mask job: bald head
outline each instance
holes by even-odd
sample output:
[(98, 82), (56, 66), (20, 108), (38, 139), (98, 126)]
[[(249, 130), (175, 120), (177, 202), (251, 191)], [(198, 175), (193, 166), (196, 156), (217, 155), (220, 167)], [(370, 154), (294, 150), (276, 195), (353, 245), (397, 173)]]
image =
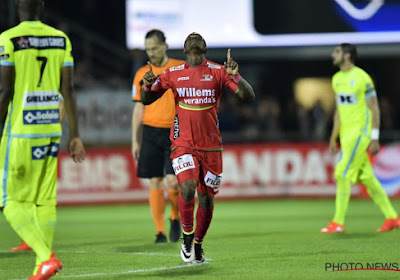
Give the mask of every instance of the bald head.
[(40, 18), (41, 13), (43, 9), (44, 4), (44, 0), (17, 0), (15, 1), (20, 21), (25, 21), (30, 20), (28, 21), (35, 20), (39, 20)]

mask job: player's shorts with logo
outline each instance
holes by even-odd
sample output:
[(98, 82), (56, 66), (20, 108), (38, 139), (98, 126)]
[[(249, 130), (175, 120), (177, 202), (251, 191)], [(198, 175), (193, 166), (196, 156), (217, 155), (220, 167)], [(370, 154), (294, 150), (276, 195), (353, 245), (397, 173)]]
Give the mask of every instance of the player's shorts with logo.
[(0, 148), (0, 207), (6, 206), (7, 201), (30, 202), (40, 205), (56, 205), (57, 167), (58, 156), (60, 137), (48, 138), (32, 138), (34, 139), (10, 137), (3, 135)]
[(170, 156), (171, 150), (171, 143), (169, 138), (170, 130), (169, 128), (162, 128), (154, 127), (143, 125), (143, 132), (142, 141), (139, 158), (138, 165), (138, 177), (143, 178), (163, 177), (168, 174), (174, 174), (172, 167)]
[(196, 180), (199, 182), (197, 186), (197, 192), (213, 196), (218, 193), (218, 189), (220, 185), (222, 177), (222, 151), (209, 151), (197, 150), (181, 147), (176, 147), (171, 153), (172, 164), (179, 183), (180, 184), (188, 180)]
[(358, 135), (360, 136), (355, 135), (354, 137), (347, 138), (345, 139), (341, 138), (341, 151), (340, 158), (337, 165), (336, 165), (334, 174), (336, 179), (342, 178), (346, 178), (350, 180), (352, 184), (354, 184), (365, 178), (369, 178), (374, 176), (373, 169), (370, 162), (367, 151), (369, 145), (371, 141), (370, 138), (362, 134)]

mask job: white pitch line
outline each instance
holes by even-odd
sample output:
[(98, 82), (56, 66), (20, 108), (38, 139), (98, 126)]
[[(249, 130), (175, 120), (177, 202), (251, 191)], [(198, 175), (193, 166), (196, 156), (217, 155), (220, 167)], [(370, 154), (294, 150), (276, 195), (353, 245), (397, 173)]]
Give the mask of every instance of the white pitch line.
[[(164, 271), (169, 270), (186, 268), (190, 267), (199, 266), (210, 262), (212, 260), (206, 258), (204, 263), (193, 263), (195, 264), (189, 263), (175, 266), (167, 267), (159, 267), (147, 269), (142, 269), (123, 271), (119, 272), (105, 273), (79, 274), (81, 275), (59, 275), (58, 274), (57, 279), (64, 278), (80, 278), (89, 277), (104, 276), (119, 275), (123, 275), (139, 273), (145, 272)], [(11, 279), (14, 280), (25, 280), (25, 278), (23, 279)]]
[(180, 265), (168, 267), (159, 267), (147, 269), (142, 269), (123, 271), (121, 272), (103, 273), (83, 274), (79, 275), (66, 275), (64, 276), (60, 275), (56, 277), (58, 278), (78, 278), (89, 277), (102, 276), (121, 275), (132, 274), (146, 272), (163, 271), (168, 270), (179, 269), (197, 266), (202, 265), (211, 261), (210, 259), (206, 259), (205, 263), (191, 264), (191, 263)]
[(103, 251), (81, 251), (83, 250), (77, 251), (68, 251), (60, 250), (54, 252), (59, 253), (86, 254), (92, 254), (90, 253), (97, 254), (114, 254), (133, 255), (139, 255), (156, 256), (160, 256), (177, 257), (181, 255), (177, 254), (170, 254), (154, 252), (123, 252)]
[[(135, 255), (139, 255), (156, 256), (173, 257), (177, 257), (181, 255), (177, 254), (170, 254), (154, 252), (122, 252), (102, 251), (71, 251), (57, 250), (56, 253), (76, 254), (92, 254), (90, 253), (97, 254), (118, 254)], [(0, 249), (0, 253), (11, 253), (11, 251), (1, 250)]]
[[(180, 265), (168, 267), (160, 267), (145, 269), (130, 270), (126, 271), (106, 273), (94, 273), (90, 274), (72, 275), (61, 275), (57, 276), (57, 279), (62, 278), (78, 278), (91, 277), (102, 276), (121, 275), (132, 274), (146, 272), (163, 271), (168, 270), (179, 269), (197, 266), (205, 264), (211, 262), (211, 259), (205, 258), (205, 263), (188, 263)], [(103, 254), (125, 254), (138, 255), (161, 256), (170, 256), (177, 257), (180, 255), (174, 254), (153, 253), (139, 252), (120, 252), (98, 251), (56, 251), (62, 253), (75, 253), (84, 254), (88, 253)], [(0, 253), (5, 252), (10, 252), (8, 251), (1, 251), (0, 249)], [(12, 279), (15, 280), (26, 280), (24, 279)]]

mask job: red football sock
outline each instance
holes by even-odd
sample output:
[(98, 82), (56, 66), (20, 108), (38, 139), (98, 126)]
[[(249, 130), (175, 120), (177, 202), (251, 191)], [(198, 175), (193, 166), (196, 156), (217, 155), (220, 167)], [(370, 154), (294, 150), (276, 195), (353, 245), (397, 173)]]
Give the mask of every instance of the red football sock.
[(193, 231), (193, 217), (195, 200), (194, 197), (191, 201), (187, 202), (182, 198), (181, 194), (179, 194), (178, 200), (178, 204), (181, 220), (183, 232), (187, 234), (191, 234)]
[(201, 243), (203, 240), (210, 225), (212, 219), (213, 213), (213, 207), (209, 209), (205, 209), (203, 208), (199, 205), (197, 210), (196, 217), (196, 227), (195, 234), (194, 238), (196, 242)]

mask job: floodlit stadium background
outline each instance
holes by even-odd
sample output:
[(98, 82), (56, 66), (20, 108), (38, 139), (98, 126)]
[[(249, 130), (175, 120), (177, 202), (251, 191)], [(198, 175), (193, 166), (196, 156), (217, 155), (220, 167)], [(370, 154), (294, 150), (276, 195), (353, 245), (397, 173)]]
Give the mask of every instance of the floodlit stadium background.
[[(335, 159), (327, 153), (327, 141), (330, 133), (334, 99), (329, 79), (336, 70), (331, 64), (330, 55), (334, 46), (343, 42), (357, 43), (360, 58), (357, 64), (369, 72), (375, 81), (381, 108), (381, 141), (385, 146), (374, 160), (375, 171), (390, 196), (400, 196), (400, 147), (396, 144), (400, 136), (400, 104), (397, 100), (400, 89), (400, 21), (396, 18), (400, 12), (400, 0), (372, 1), (360, 1), (356, 4), (347, 0), (326, 1), (308, 0), (305, 6), (302, 1), (224, 0), (215, 1), (175, 0), (131, 0), (123, 1), (91, 0), (73, 1), (46, 1), (43, 21), (62, 29), (71, 37), (74, 51), (77, 94), (81, 135), (88, 148), (88, 157), (82, 166), (75, 166), (64, 151), (60, 156), (59, 173), (59, 201), (64, 204), (139, 201), (147, 200), (147, 184), (136, 177), (136, 167), (130, 152), (132, 102), (130, 102), (132, 79), (135, 71), (147, 61), (143, 48), (145, 34), (151, 27), (165, 30), (171, 57), (183, 58), (182, 47), (185, 38), (192, 30), (201, 33), (205, 38), (209, 47), (208, 58), (219, 63), (224, 63), (227, 47), (232, 48), (232, 56), (240, 65), (240, 72), (254, 87), (258, 99), (253, 104), (241, 104), (233, 96), (225, 95), (220, 107), (220, 125), (225, 144), (223, 185), (218, 198), (325, 196), (334, 196), (335, 188), (332, 173)], [(0, 32), (17, 23), (13, 0), (0, 1)], [(366, 194), (362, 187), (355, 187), (352, 192), (359, 197)], [(64, 134), (63, 141), (64, 148), (68, 135)]]

